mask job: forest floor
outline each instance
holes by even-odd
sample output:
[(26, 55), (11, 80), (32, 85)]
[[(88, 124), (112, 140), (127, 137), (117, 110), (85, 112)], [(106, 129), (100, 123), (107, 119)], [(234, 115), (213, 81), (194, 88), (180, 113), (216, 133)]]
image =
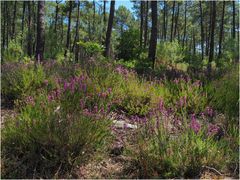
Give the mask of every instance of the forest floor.
[[(114, 140), (111, 148), (107, 154), (101, 155), (97, 158), (91, 160), (87, 163), (81, 166), (76, 167), (71, 174), (70, 178), (86, 178), (115, 179), (122, 179), (124, 178), (133, 179), (139, 178), (140, 173), (133, 160), (127, 155), (123, 153), (124, 146), (122, 141), (126, 142), (127, 141), (134, 141), (134, 128), (130, 128), (121, 126), (121, 124), (117, 123), (117, 128), (113, 130)], [(207, 168), (201, 172), (198, 177), (194, 178), (201, 179), (236, 179), (227, 175), (219, 174), (215, 169)], [(17, 115), (16, 110), (3, 107), (1, 109), (1, 128), (4, 128), (5, 119), (9, 119), (9, 117), (13, 118)], [(123, 114), (115, 114), (117, 113), (109, 115), (118, 122), (126, 121), (126, 124), (130, 125), (127, 117)]]

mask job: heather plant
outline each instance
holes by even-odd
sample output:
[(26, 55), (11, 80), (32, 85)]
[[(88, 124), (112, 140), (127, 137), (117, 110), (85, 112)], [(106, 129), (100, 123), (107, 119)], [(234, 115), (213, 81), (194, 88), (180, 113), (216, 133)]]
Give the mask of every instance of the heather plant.
[(40, 88), (45, 78), (45, 74), (42, 66), (38, 64), (36, 68), (33, 64), (12, 63), (2, 64), (2, 88), (1, 95), (2, 93), (4, 99), (10, 102), (12, 102), (17, 99), (19, 99), (22, 97), (30, 94), (37, 89)]
[(231, 67), (227, 73), (222, 77), (218, 80), (213, 81), (212, 83), (208, 85), (207, 90), (209, 93), (211, 97), (211, 103), (218, 111), (223, 113), (227, 115), (229, 119), (233, 119), (235, 116), (235, 120), (239, 115), (239, 70), (238, 66), (234, 66), (236, 67)]
[[(89, 106), (84, 103), (88, 101), (88, 96), (72, 95), (75, 94), (80, 94), (85, 91), (85, 84), (80, 85), (73, 88), (73, 84), (69, 84), (49, 92), (43, 89), (39, 95), (35, 97), (30, 96), (26, 98), (26, 105), (22, 108), (20, 113), (16, 119), (12, 119), (7, 122), (2, 133), (2, 156), (9, 161), (3, 161), (5, 171), (4, 171), (1, 177), (10, 178), (28, 177), (26, 178), (42, 177), (49, 178), (61, 176), (62, 177), (64, 172), (71, 172), (71, 168), (88, 160), (89, 156), (100, 149), (107, 146), (107, 142), (111, 139), (110, 128), (111, 123), (106, 116), (107, 114), (105, 109), (99, 107), (97, 102)], [(74, 103), (74, 108), (68, 105)], [(21, 164), (16, 163), (21, 160)], [(58, 174), (60, 172), (63, 174)]]
[(167, 119), (163, 115), (159, 118), (148, 119), (139, 131), (136, 140), (137, 142), (135, 147), (129, 147), (130, 153), (140, 168), (139, 175), (142, 178), (192, 178), (198, 176), (199, 174), (205, 166), (213, 167), (223, 172), (230, 162), (230, 157), (231, 155), (229, 145), (226, 140), (216, 141), (213, 136), (206, 133), (208, 132), (207, 127), (201, 127), (195, 118), (192, 118), (191, 123), (186, 124), (184, 127), (184, 131), (180, 133), (171, 133), (168, 127)]

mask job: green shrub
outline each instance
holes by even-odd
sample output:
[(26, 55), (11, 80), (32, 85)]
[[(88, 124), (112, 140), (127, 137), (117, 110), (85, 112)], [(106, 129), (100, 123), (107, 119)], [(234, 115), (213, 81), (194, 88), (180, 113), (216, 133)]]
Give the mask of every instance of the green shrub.
[(102, 53), (104, 49), (103, 49), (102, 45), (98, 44), (99, 43), (89, 41), (87, 42), (86, 42), (81, 41), (77, 42), (77, 44), (80, 48), (84, 48), (83, 49), (87, 54), (88, 56), (92, 57), (96, 57)]
[(2, 67), (2, 90), (1, 92), (3, 96), (6, 100), (13, 101), (22, 97), (30, 94), (40, 87), (41, 87), (42, 84), (45, 78), (45, 74), (42, 66), (40, 65), (39, 64), (36, 68), (33, 64), (24, 64), (18, 63), (12, 64), (4, 64)]
[(159, 43), (158, 47), (157, 48), (157, 56), (156, 65), (155, 63), (156, 68), (163, 62), (173, 64), (173, 63), (177, 63), (182, 61), (184, 57), (184, 51), (181, 46), (178, 42), (179, 41), (174, 41), (172, 42), (163, 42)]
[(29, 96), (26, 100), (27, 105), (22, 107), (19, 115), (14, 119), (8, 119), (2, 132), (2, 156), (6, 161), (3, 162), (4, 171), (2, 171), (2, 178), (53, 178), (64, 177), (65, 173), (71, 173), (72, 168), (85, 162), (97, 151), (107, 147), (107, 142), (111, 139), (110, 128), (111, 123), (106, 117), (106, 112), (102, 107), (101, 101), (97, 94), (93, 96), (90, 95), (91, 90), (80, 83), (75, 84), (75, 79), (69, 82), (65, 82), (63, 86), (52, 91), (48, 92), (43, 88), (35, 98)]
[(23, 56), (24, 55), (21, 45), (18, 41), (12, 40), (11, 40), (8, 45), (8, 48), (3, 51), (3, 62), (19, 62)]
[(117, 50), (118, 52), (117, 57), (120, 59), (129, 60), (134, 59), (138, 59), (140, 54), (139, 41), (139, 30), (133, 29), (126, 30), (128, 31), (123, 32), (119, 40), (119, 45), (118, 43)]
[(129, 151), (132, 156), (135, 160), (140, 169), (139, 170), (140, 174), (138, 175), (142, 178), (192, 178), (197, 177), (205, 166), (213, 167), (219, 170), (224, 170), (228, 164), (230, 160), (230, 155), (228, 151), (229, 149), (227, 141), (223, 140), (219, 141), (215, 141), (212, 137), (207, 137), (201, 132), (195, 134), (191, 129), (187, 128), (180, 134), (174, 134), (170, 133), (163, 125), (165, 120), (161, 119), (161, 124), (156, 130), (151, 130), (149, 124), (141, 129), (136, 139), (137, 144), (134, 149), (130, 147)]
[(235, 118), (239, 116), (239, 68), (237, 64), (235, 67), (231, 67), (228, 71), (223, 77), (218, 80), (216, 80), (210, 84), (209, 85), (207, 89), (208, 92), (212, 99), (211, 102), (212, 106), (216, 108), (219, 111), (226, 114), (229, 118), (235, 117)]

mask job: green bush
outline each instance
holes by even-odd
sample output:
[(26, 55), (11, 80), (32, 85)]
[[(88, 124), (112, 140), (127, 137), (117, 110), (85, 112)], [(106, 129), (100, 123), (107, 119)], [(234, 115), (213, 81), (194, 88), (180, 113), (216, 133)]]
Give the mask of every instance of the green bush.
[(181, 62), (183, 60), (184, 56), (184, 51), (181, 46), (178, 42), (179, 41), (175, 41), (171, 42), (161, 42), (157, 47), (157, 56), (156, 65), (155, 63), (156, 69), (162, 62), (171, 64)]
[(90, 95), (91, 90), (89, 86), (85, 87), (85, 84), (80, 83), (83, 79), (77, 83), (73, 80), (65, 82), (63, 86), (49, 92), (43, 88), (36, 97), (27, 97), (26, 102), (26, 106), (23, 106), (19, 115), (14, 119), (8, 119), (2, 132), (2, 156), (4, 160), (3, 165), (2, 178), (53, 178), (64, 177), (67, 173), (71, 174), (72, 168), (85, 162), (97, 151), (107, 147), (107, 142), (111, 139), (110, 128), (111, 123), (106, 116), (106, 109), (103, 110), (100, 98), (105, 98), (96, 94), (93, 96)]
[(226, 114), (230, 119), (235, 116), (235, 118), (239, 116), (239, 69), (238, 65), (234, 65), (236, 66), (230, 68), (226, 74), (221, 78), (212, 82), (209, 85), (207, 89), (208, 92), (211, 97), (211, 102), (212, 106), (216, 108), (216, 109), (221, 112)]
[(104, 49), (103, 49), (102, 45), (98, 44), (99, 43), (89, 41), (87, 42), (79, 41), (81, 42), (77, 42), (77, 44), (80, 48), (84, 48), (82, 49), (86, 52), (88, 56), (92, 57), (96, 57), (102, 53)]
[(213, 167), (219, 170), (225, 170), (226, 167), (231, 160), (230, 159), (229, 149), (227, 141), (223, 140), (219, 141), (215, 141), (212, 137), (207, 137), (201, 132), (195, 134), (191, 129), (187, 128), (180, 134), (174, 134), (170, 133), (164, 125), (164, 119), (161, 119), (160, 126), (154, 130), (151, 130), (150, 126), (145, 126), (140, 130), (138, 135), (136, 139), (137, 145), (133, 148), (129, 146), (130, 153), (135, 160), (140, 169), (139, 170), (140, 174), (138, 175), (142, 178), (196, 178), (200, 173), (205, 166)]
[(39, 64), (36, 68), (33, 64), (9, 63), (11, 64), (6, 64), (2, 65), (2, 90), (1, 92), (3, 96), (3, 98), (11, 102), (22, 97), (30, 94), (38, 89), (42, 84), (45, 78), (45, 74), (42, 66), (40, 65)]
[(21, 45), (18, 41), (12, 40), (11, 40), (8, 45), (8, 48), (3, 51), (3, 62), (19, 62), (23, 56), (24, 55)]
[(118, 51), (117, 57), (120, 59), (129, 60), (134, 59), (138, 59), (141, 51), (140, 52), (139, 43), (139, 30), (133, 29), (126, 30), (128, 31), (123, 32), (119, 40), (119, 43), (117, 47), (117, 53)]

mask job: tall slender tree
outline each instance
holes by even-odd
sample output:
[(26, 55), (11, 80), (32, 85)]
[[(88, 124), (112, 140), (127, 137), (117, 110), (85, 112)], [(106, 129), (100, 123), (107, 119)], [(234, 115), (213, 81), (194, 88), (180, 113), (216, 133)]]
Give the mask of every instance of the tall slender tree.
[(80, 10), (80, 0), (78, 0), (77, 11), (77, 20), (76, 24), (75, 37), (73, 46), (73, 50), (75, 46), (75, 61), (78, 62), (78, 56), (79, 50), (79, 46), (75, 44), (79, 41), (79, 24)]
[(186, 40), (186, 36), (187, 22), (187, 1), (185, 1), (184, 15), (184, 28), (183, 41), (183, 48), (185, 46)]
[(145, 1), (145, 21), (144, 36), (144, 48), (146, 48), (148, 39), (148, 19), (149, 5), (149, 1)]
[(232, 37), (234, 40), (236, 36), (235, 33), (236, 35), (235, 30), (236, 32), (235, 27), (236, 29), (235, 22), (235, 13), (236, 15), (235, 10), (236, 12), (235, 7), (235, 0), (232, 1), (232, 7), (233, 5), (232, 9), (233, 7), (232, 12)]
[[(25, 7), (26, 3), (27, 2), (23, 1), (23, 9), (22, 16), (21, 29), (22, 32), (21, 33), (23, 37), (24, 30), (24, 26), (25, 14)], [(21, 43), (22, 46), (23, 43), (23, 39), (22, 37)]]
[(28, 56), (31, 56), (32, 54), (32, 31), (31, 33), (32, 20), (31, 15), (32, 17), (31, 5), (31, 1), (26, 2), (28, 3), (28, 39), (27, 37), (28, 41), (27, 46)]
[(174, 34), (174, 39), (176, 37), (177, 33), (178, 26), (179, 12), (180, 6), (180, 2), (178, 2), (177, 5), (177, 11), (175, 19), (175, 23)]
[(218, 57), (220, 58), (222, 51), (222, 43), (224, 35), (224, 24), (225, 10), (225, 1), (221, 2), (223, 3), (222, 7), (222, 11), (221, 24), (220, 28), (219, 41), (219, 48)]
[(208, 64), (208, 74), (209, 76), (207, 77), (211, 78), (210, 73), (211, 75), (211, 62), (213, 61), (214, 55), (214, 38), (215, 28), (216, 12), (216, 3), (217, 2), (213, 1), (211, 3), (211, 28), (210, 43), (209, 59)]
[(45, 32), (45, 26), (44, 22), (45, 10), (45, 1), (38, 1), (38, 9), (37, 26), (37, 39), (36, 52), (35, 57), (38, 61), (42, 61), (44, 57), (44, 50), (45, 34), (44, 36)]
[(105, 47), (105, 51), (104, 53), (105, 57), (110, 57), (110, 47), (111, 37), (113, 22), (114, 18), (115, 4), (115, 0), (112, 0), (110, 6), (110, 12), (109, 17), (107, 30), (106, 34)]
[(66, 58), (67, 52), (69, 49), (70, 45), (71, 33), (70, 35), (71, 27), (71, 22), (72, 8), (72, 1), (69, 1), (69, 5), (68, 16), (68, 25), (67, 34), (66, 47), (64, 55)]
[(170, 41), (174, 40), (173, 39), (173, 33), (174, 23), (175, 9), (175, 1), (173, 1), (172, 12), (172, 18), (171, 31)]
[(201, 21), (200, 19), (201, 23), (201, 57), (203, 61), (204, 55), (204, 34), (203, 19), (203, 14), (202, 7), (202, 3), (203, 2), (199, 1), (200, 15), (200, 17)]
[(152, 62), (152, 67), (154, 70), (155, 60), (156, 53), (157, 39), (157, 33), (158, 29), (156, 28), (158, 28), (157, 23), (157, 1), (151, 1), (152, 21), (151, 35), (149, 48), (148, 57)]
[(142, 0), (140, 3), (140, 48), (142, 48), (142, 44), (143, 30), (143, 18), (144, 20), (143, 15), (144, 7), (144, 3)]
[(15, 1), (14, 4), (13, 19), (12, 22), (12, 38), (16, 37), (15, 36), (15, 23), (16, 19), (17, 5), (17, 1)]

